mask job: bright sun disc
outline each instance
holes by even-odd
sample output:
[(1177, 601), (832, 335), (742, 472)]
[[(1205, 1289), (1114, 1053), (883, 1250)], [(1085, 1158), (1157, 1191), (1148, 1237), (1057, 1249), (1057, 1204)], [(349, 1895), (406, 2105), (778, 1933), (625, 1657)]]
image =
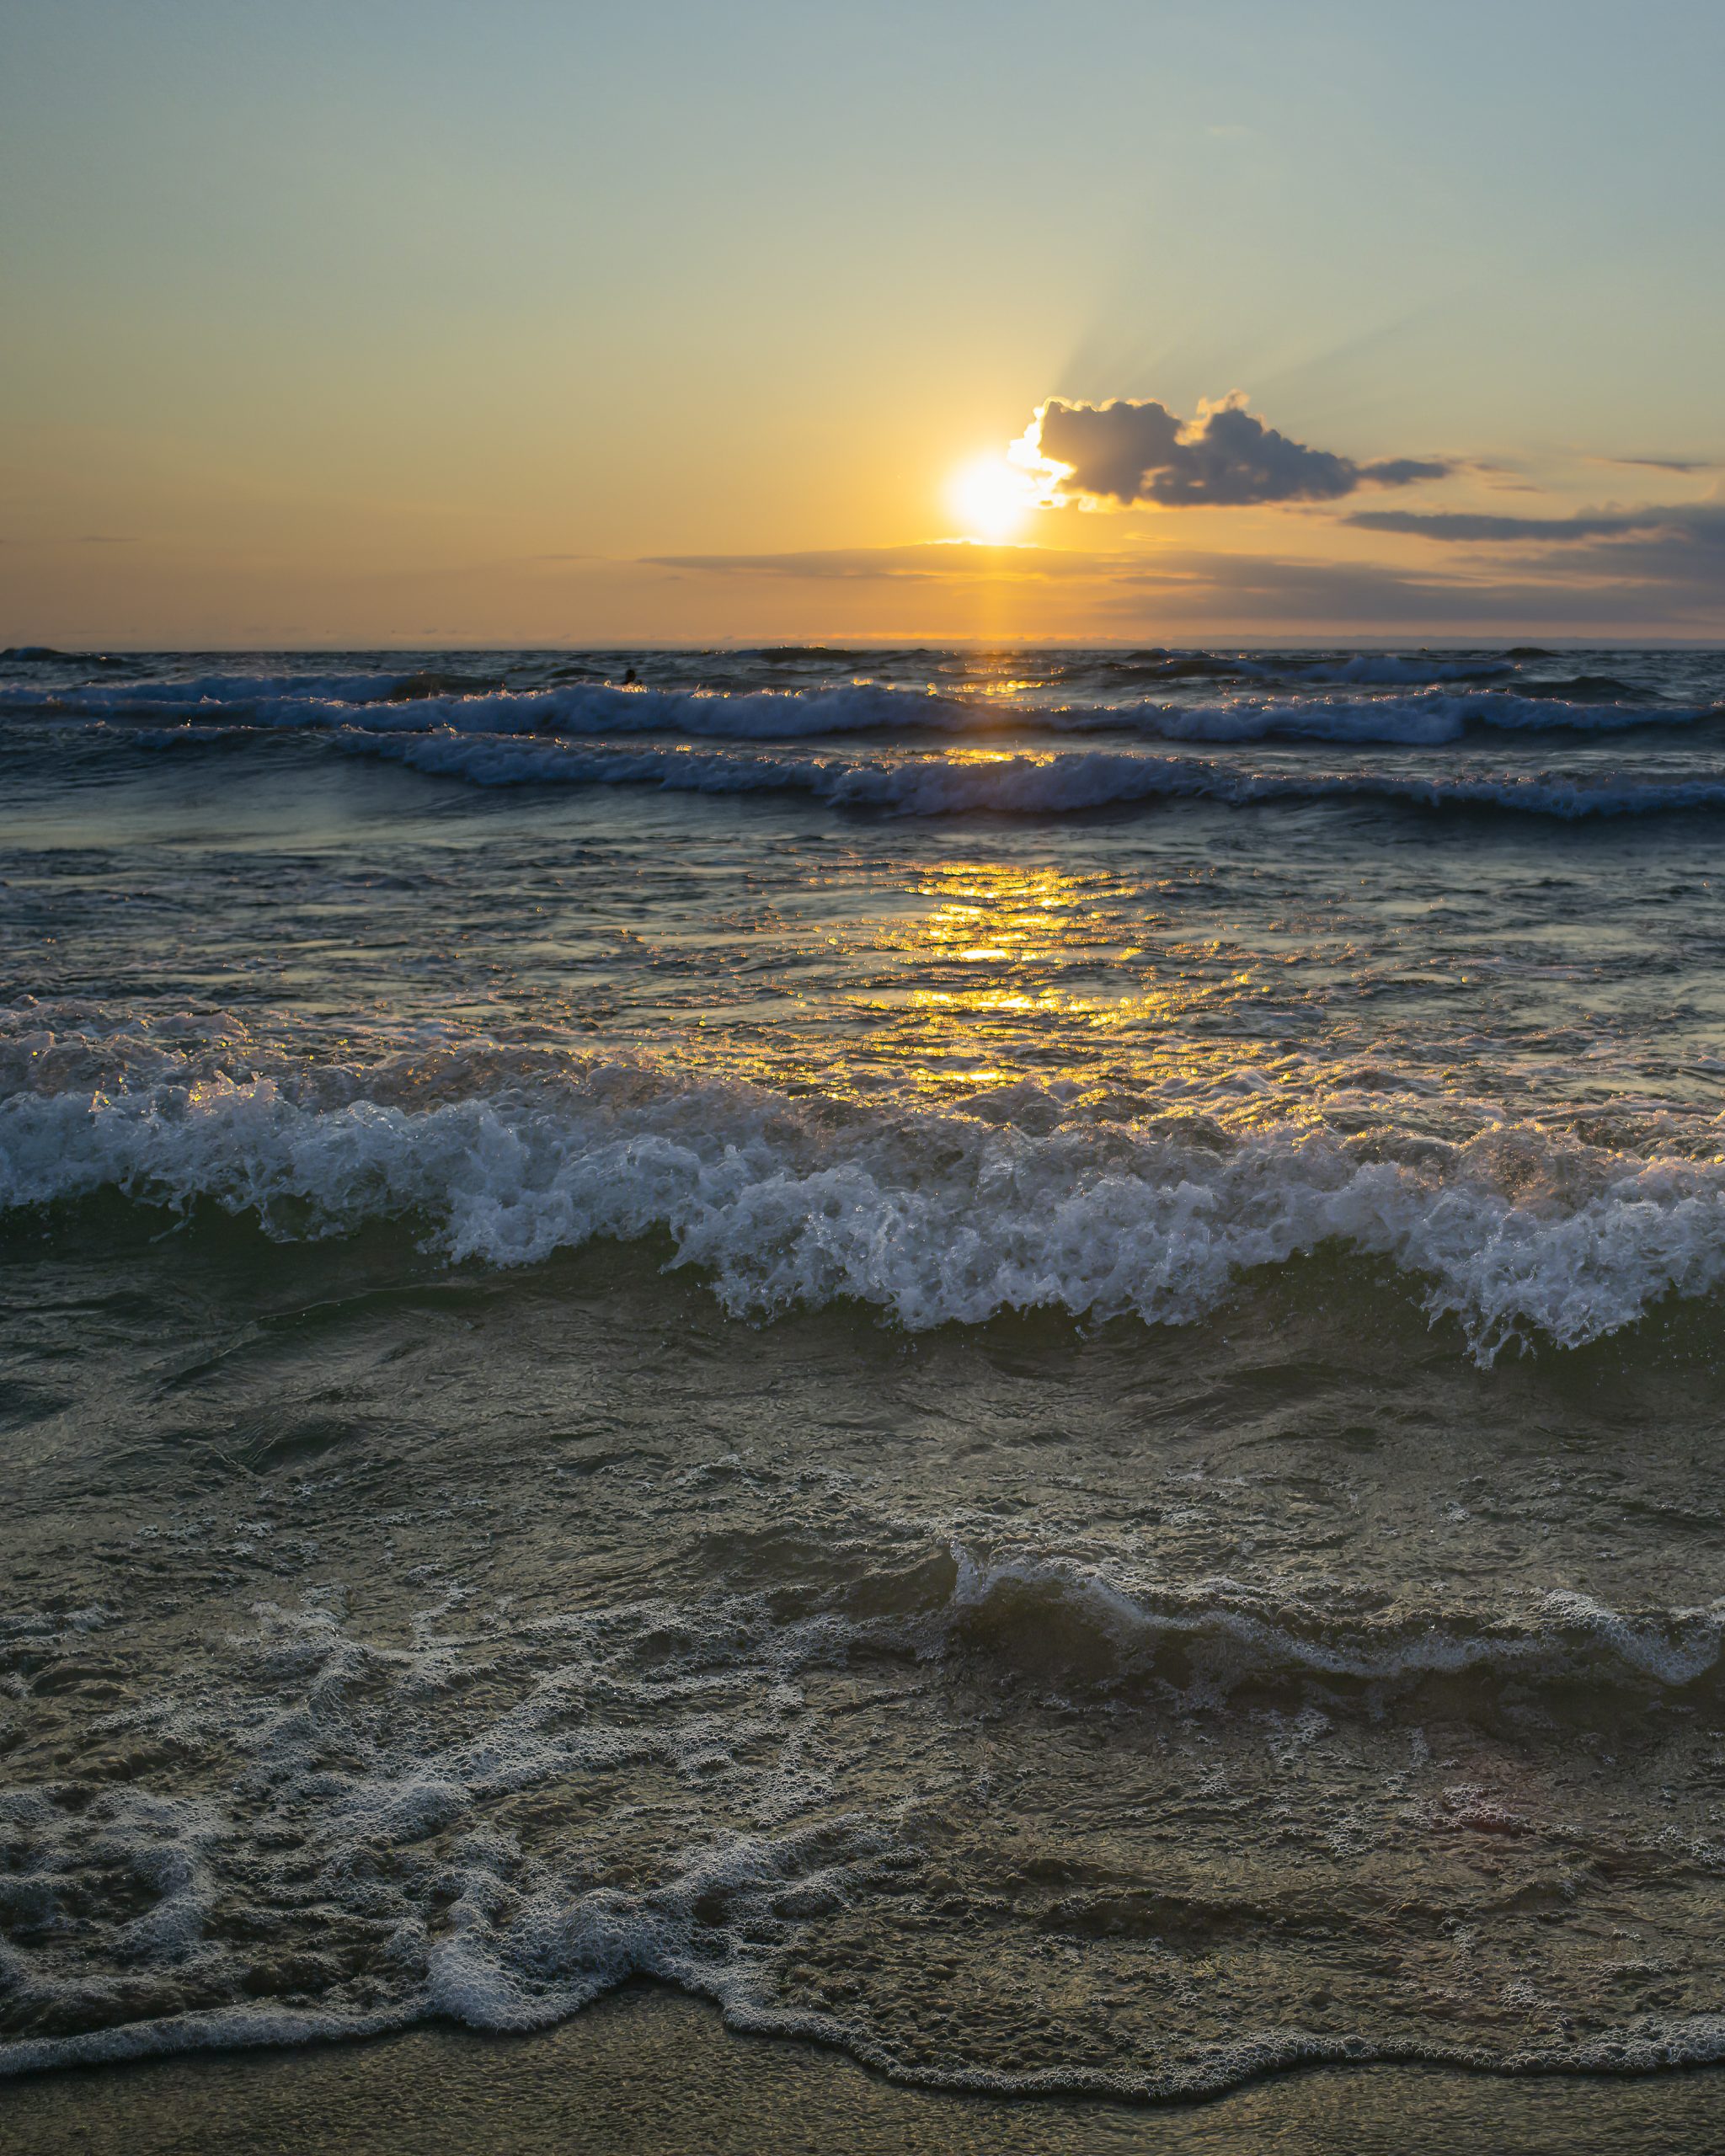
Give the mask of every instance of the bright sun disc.
[(966, 536), (993, 543), (1007, 540), (1017, 531), (1038, 499), (1034, 483), (1028, 475), (998, 456), (985, 455), (964, 466), (954, 476), (948, 487), (948, 501), (962, 523)]

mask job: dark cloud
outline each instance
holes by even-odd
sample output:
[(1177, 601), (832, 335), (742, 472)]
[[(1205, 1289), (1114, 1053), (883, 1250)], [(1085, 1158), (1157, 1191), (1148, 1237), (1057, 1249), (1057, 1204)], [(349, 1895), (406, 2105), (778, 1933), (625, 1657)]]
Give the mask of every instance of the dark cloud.
[(1354, 526), (1455, 543), (1546, 547), (1562, 545), (1573, 573), (1664, 584), (1675, 593), (1693, 586), (1718, 603), (1722, 556), (1725, 556), (1725, 502), (1705, 503), (1545, 518), (1446, 513), (1359, 512), (1344, 520)]
[[(1504, 525), (1520, 542), (1536, 548), (1517, 573), (1506, 574), (1502, 554), (1460, 561), (1455, 570), (1405, 571), (1386, 563), (1279, 559), (1251, 555), (1158, 556), (1156, 563), (1206, 588), (1208, 609), (1216, 618), (1368, 624), (1376, 621), (1460, 631), (1476, 625), (1599, 631), (1641, 627), (1677, 633), (1718, 635), (1725, 627), (1725, 503), (1572, 519), (1489, 519), (1488, 541), (1501, 546)], [(1472, 535), (1449, 528), (1436, 535), (1461, 541)], [(1562, 536), (1555, 551), (1547, 525), (1557, 525)]]
[(1232, 506), (1339, 499), (1365, 485), (1400, 486), (1446, 475), (1448, 463), (1403, 458), (1365, 463), (1295, 441), (1247, 410), (1243, 393), (1236, 392), (1218, 403), (1201, 403), (1196, 419), (1184, 421), (1156, 401), (1114, 400), (1101, 405), (1049, 400), (1033, 419), (1029, 439), (1044, 460), (1068, 468), (1056, 488), (1059, 497), (1128, 505), (1144, 501), (1167, 506)]
[(1498, 564), (1409, 573), (1386, 563), (1168, 548), (1111, 552), (941, 544), (750, 555), (660, 558), (654, 566), (713, 576), (927, 585), (1014, 583), (1024, 592), (1059, 584), (1070, 606), (1124, 633), (1129, 623), (1148, 633), (1157, 625), (1376, 631), (1589, 632), (1643, 629), (1661, 633), (1717, 634), (1725, 625), (1725, 507), (1684, 531), (1585, 541), (1512, 577)]
[(1319, 628), (1414, 628), (1454, 634), (1488, 627), (1522, 630), (1533, 624), (1572, 631), (1678, 618), (1664, 597), (1621, 585), (1551, 580), (1407, 574), (1376, 563), (1192, 552), (1166, 560), (1167, 574), (1153, 574), (1104, 599), (1103, 610), (1117, 618), (1147, 624), (1176, 616), (1206, 622)]
[(1620, 536), (1605, 534), (1565, 554), (1566, 563), (1573, 563), (1579, 573), (1659, 588), (1672, 595), (1685, 594), (1717, 616), (1725, 605), (1725, 503), (1711, 502), (1664, 511), (1656, 522)]
[(1546, 518), (1457, 512), (1370, 511), (1355, 513), (1343, 520), (1348, 525), (1370, 530), (1458, 542), (1484, 543), (1573, 542), (1664, 528), (1673, 513), (1661, 509), (1644, 511)]

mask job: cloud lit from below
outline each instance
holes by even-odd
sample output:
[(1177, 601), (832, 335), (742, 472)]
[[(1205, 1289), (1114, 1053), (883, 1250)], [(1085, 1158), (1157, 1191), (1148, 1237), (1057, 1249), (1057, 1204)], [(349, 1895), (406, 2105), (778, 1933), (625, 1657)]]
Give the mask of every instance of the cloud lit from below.
[(1037, 477), (1045, 501), (1094, 509), (1152, 505), (1231, 507), (1337, 499), (1366, 486), (1399, 487), (1446, 476), (1451, 467), (1442, 461), (1401, 458), (1365, 462), (1295, 441), (1247, 409), (1246, 393), (1236, 390), (1220, 400), (1200, 400), (1196, 417), (1185, 421), (1159, 402), (1114, 399), (1100, 405), (1052, 398), (1039, 408), (1024, 435), (1008, 453), (1015, 463)]

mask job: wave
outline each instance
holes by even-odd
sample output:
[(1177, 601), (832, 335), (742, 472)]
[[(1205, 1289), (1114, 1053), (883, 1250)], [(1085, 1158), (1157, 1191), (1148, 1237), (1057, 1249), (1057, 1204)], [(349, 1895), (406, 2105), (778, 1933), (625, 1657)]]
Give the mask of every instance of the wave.
[(1104, 675), (1123, 680), (1240, 680), (1413, 687), (1499, 679), (1516, 670), (1508, 655), (1481, 655), (1445, 660), (1429, 655), (1358, 654), (1348, 656), (1276, 655), (1157, 650), (1123, 655), (1097, 653), (1068, 662), (1056, 671)]
[(1167, 739), (1222, 742), (1276, 739), (1435, 745), (1456, 742), (1472, 731), (1598, 733), (1649, 727), (1685, 726), (1720, 716), (1714, 708), (1667, 705), (1576, 702), (1493, 691), (1463, 696), (1436, 691), (1410, 698), (1355, 701), (1327, 698), (1289, 704), (1243, 700), (1226, 705), (1143, 707), (1119, 713), (1101, 711), (1084, 716), (1092, 724), (1125, 723)]
[[(275, 1077), (171, 1076), (173, 1050), (160, 1046), (155, 1078), (117, 1090), (20, 1091), (0, 1102), (0, 1208), (50, 1207), (109, 1189), (155, 1207), (216, 1206), (284, 1237), (329, 1236), (380, 1218), (413, 1222), (446, 1260), (521, 1267), (598, 1239), (670, 1238), (674, 1264), (699, 1267), (729, 1312), (759, 1317), (842, 1300), (873, 1307), (911, 1330), (1049, 1308), (1091, 1322), (1131, 1315), (1151, 1324), (1192, 1322), (1220, 1306), (1247, 1270), (1284, 1265), (1327, 1246), (1389, 1262), (1416, 1286), (1431, 1317), (1454, 1316), (1482, 1364), (1514, 1340), (1576, 1348), (1631, 1325), (1662, 1297), (1702, 1295), (1725, 1283), (1725, 1163), (1593, 1151), (1528, 1126), (1488, 1130), (1462, 1144), (1423, 1141), (1415, 1163), (1386, 1156), (1387, 1133), (1354, 1146), (1322, 1129), (1170, 1139), (1151, 1124), (1049, 1121), (1048, 1096), (987, 1104), (987, 1114), (869, 1112), (724, 1081), (688, 1087), (636, 1065), (597, 1065), (536, 1085), (517, 1076), (469, 1097), (447, 1098), (447, 1061), (418, 1076), (410, 1061), (380, 1074), (344, 1067)], [(44, 1082), (52, 1058), (24, 1054)]]
[[(1621, 695), (1564, 697), (1554, 683), (1519, 694), (1493, 687), (1464, 692), (1430, 686), (1407, 696), (1308, 696), (1291, 702), (1237, 696), (1226, 702), (1183, 704), (1161, 701), (1039, 706), (872, 682), (798, 690), (668, 690), (590, 682), (514, 692), (423, 671), (419, 674), (316, 677), (202, 677), (189, 681), (0, 690), (0, 712), (40, 716), (207, 728), (217, 725), (472, 734), (507, 736), (673, 734), (697, 739), (772, 742), (851, 733), (1029, 729), (1128, 731), (1173, 740), (1236, 741), (1275, 739), (1443, 745), (1475, 731), (1598, 733), (1694, 724), (1721, 716), (1717, 707), (1636, 700), (1625, 684), (1610, 683)], [(1344, 669), (1308, 677), (1316, 681), (1369, 680)]]
[[(1012, 2068), (931, 2056), (927, 2038), (911, 2048), (830, 2011), (775, 1998), (761, 1979), (788, 1924), (778, 1912), (860, 1899), (882, 1862), (884, 1835), (854, 1819), (841, 1845), (835, 1831), (727, 1836), (683, 1853), (681, 1865), (654, 1885), (537, 1896), (519, 1922), (499, 1937), (481, 1914), (498, 1888), (483, 1860), (444, 1876), (461, 1895), (445, 1934), (424, 1956), (424, 1978), (403, 2000), (371, 2010), (254, 2001), (50, 2036), (0, 2040), (0, 2077), (219, 2050), (292, 2047), (390, 2034), (429, 2022), (448, 2022), (494, 2036), (553, 2027), (626, 1983), (647, 1980), (713, 2003), (733, 2031), (832, 2046), (892, 2082), (960, 2095), (1168, 2101), (1214, 2098), (1268, 2075), (1321, 2066), (1413, 2065), (1515, 2075), (1646, 2075), (1725, 2063), (1725, 2015), (1647, 2014), (1592, 2031), (1512, 2047), (1414, 2036), (1330, 2035), (1290, 2023), (1248, 2030), (1204, 2045), (1201, 2054)], [(408, 1966), (429, 1926), (405, 1924), (393, 1958)]]
[(1707, 810), (1725, 807), (1725, 778), (1630, 779), (1612, 773), (1594, 780), (1545, 772), (1414, 775), (1370, 771), (1253, 771), (1204, 760), (1102, 750), (865, 759), (827, 753), (798, 757), (669, 746), (628, 750), (440, 733), (395, 737), (350, 727), (334, 737), (344, 752), (393, 760), (421, 772), (493, 787), (537, 784), (649, 787), (717, 795), (800, 792), (835, 807), (919, 817), (980, 813), (1042, 816), (1196, 798), (1232, 807), (1354, 799), (1431, 809), (1495, 809), (1567, 820)]
[(211, 708), (243, 712), (283, 702), (365, 705), (398, 697), (416, 677), (398, 672), (366, 674), (262, 675), (205, 675), (177, 679), (33, 687), (8, 684), (0, 690), (0, 709), (24, 712), (47, 708), (88, 715), (124, 715), (133, 711), (189, 712)]
[(425, 688), (424, 675), (382, 675), (308, 680), (226, 678), (63, 690), (0, 690), (0, 710), (18, 713), (195, 724), (244, 723), (259, 727), (366, 728), (527, 735), (556, 732), (625, 734), (664, 731), (703, 737), (771, 739), (871, 728), (965, 723), (965, 707), (925, 691), (863, 684), (818, 690), (734, 691), (660, 690), (585, 683), (546, 690), (442, 695)]
[(1026, 1652), (1041, 1669), (1060, 1664), (1108, 1688), (1146, 1675), (1162, 1678), (1185, 1701), (1215, 1705), (1237, 1690), (1307, 1678), (1368, 1687), (1377, 1694), (1433, 1677), (1479, 1676), (1621, 1686), (1640, 1700), (1718, 1678), (1725, 1648), (1725, 1603), (1626, 1614), (1574, 1591), (1546, 1592), (1523, 1610), (1467, 1617), (1424, 1606), (1361, 1618), (1300, 1598), (1283, 1599), (1225, 1579), (1159, 1591), (1124, 1582), (1101, 1568), (1035, 1550), (990, 1556), (955, 1544), (956, 1578), (940, 1625), (943, 1643), (980, 1646), (1012, 1659)]
[(1514, 670), (1506, 659), (1493, 658), (1445, 661), (1423, 657), (1406, 657), (1387, 654), (1357, 654), (1343, 659), (1322, 659), (1309, 663), (1290, 659), (1258, 663), (1254, 670), (1290, 678), (1343, 684), (1396, 686), (1417, 686), (1497, 679)]

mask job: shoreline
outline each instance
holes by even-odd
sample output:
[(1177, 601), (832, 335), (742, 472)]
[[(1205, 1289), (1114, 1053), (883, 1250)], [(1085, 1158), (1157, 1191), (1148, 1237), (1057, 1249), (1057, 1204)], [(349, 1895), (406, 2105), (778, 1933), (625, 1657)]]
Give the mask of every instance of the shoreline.
[(487, 2156), (579, 2149), (586, 2156), (686, 2156), (695, 2150), (780, 2156), (840, 2148), (859, 2156), (925, 2150), (947, 2156), (1229, 2156), (1229, 2152), (1350, 2151), (1350, 2156), (1443, 2156), (1471, 2141), (1500, 2156), (1675, 2156), (1717, 2145), (1725, 2106), (1725, 2068), (1678, 2068), (1648, 2075), (1496, 2075), (1433, 2066), (1319, 2067), (1274, 2075), (1199, 2101), (1140, 2104), (1092, 2098), (995, 2096), (928, 2090), (889, 2082), (840, 2051), (804, 2040), (732, 2032), (709, 2004), (655, 1985), (631, 1984), (547, 2031), (504, 2036), (434, 2025), (350, 2042), (204, 2052), (25, 2074), (0, 2087), (0, 2137), (24, 2156), (263, 2156), (312, 2148), (336, 2156)]

